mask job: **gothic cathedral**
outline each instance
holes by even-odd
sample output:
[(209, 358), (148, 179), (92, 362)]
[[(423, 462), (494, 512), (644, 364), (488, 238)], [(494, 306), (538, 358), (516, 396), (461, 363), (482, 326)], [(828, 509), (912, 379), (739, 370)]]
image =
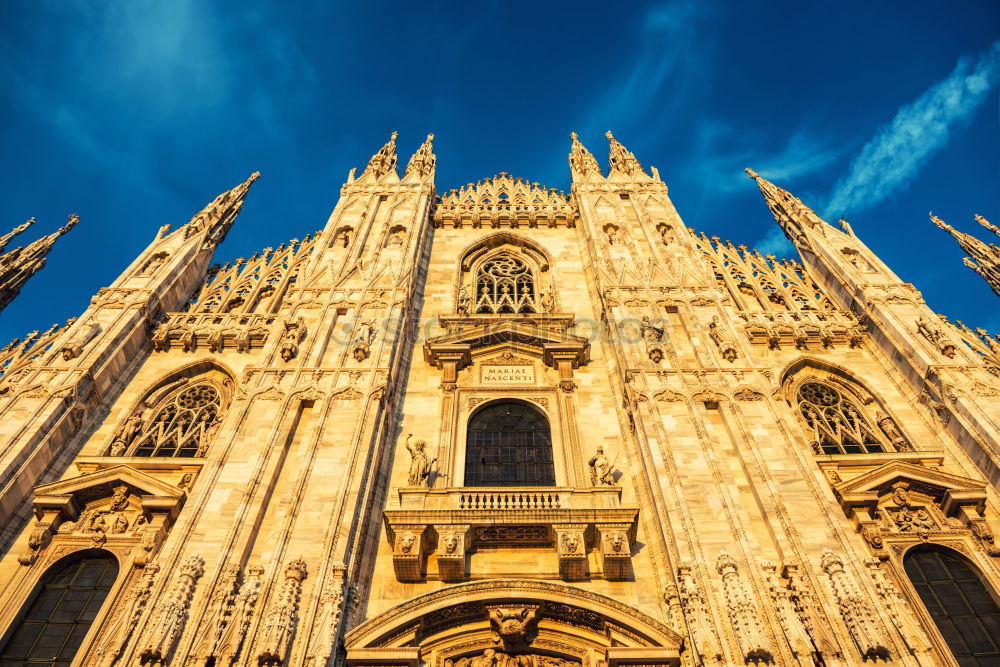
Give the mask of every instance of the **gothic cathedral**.
[(324, 229), (219, 267), (212, 254), (233, 224), (257, 175), (215, 199), (185, 225), (161, 227), (148, 247), (74, 320), (0, 350), (0, 666), (58, 667), (649, 667), (667, 665), (1000, 665), (1000, 341), (942, 317), (870, 250), (845, 221), (831, 226), (793, 195), (747, 170), (801, 259), (781, 260), (689, 230), (670, 201), (667, 185), (610, 134), (608, 170), (572, 135), (569, 194), (503, 174), (438, 194), (431, 135), (399, 170), (394, 134), (357, 176), (353, 170)]

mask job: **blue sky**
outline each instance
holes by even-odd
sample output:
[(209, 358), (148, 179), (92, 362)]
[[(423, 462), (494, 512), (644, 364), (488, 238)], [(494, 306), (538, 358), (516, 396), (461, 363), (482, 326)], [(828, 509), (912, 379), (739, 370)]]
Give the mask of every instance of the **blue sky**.
[(110, 283), (164, 223), (182, 224), (219, 192), (261, 170), (240, 219), (215, 257), (222, 262), (321, 228), (351, 167), (360, 166), (397, 129), (403, 163), (428, 131), (436, 134), (439, 191), (503, 171), (567, 189), (569, 132), (574, 130), (604, 163), (608, 127), (646, 164), (656, 164), (689, 227), (780, 253), (790, 253), (744, 167), (751, 166), (834, 220), (843, 212), (861, 237), (943, 314), (1000, 332), (1000, 303), (981, 279), (962, 266), (959, 246), (926, 220), (929, 209), (960, 229), (988, 238), (971, 220), (974, 212), (1000, 223), (1000, 135), (997, 85), (1000, 78), (1000, 4), (980, 1), (922, 2), (565, 2), (285, 3), (121, 0), (9, 0), (0, 5), (0, 171), (1, 226), (5, 230), (34, 215), (39, 219), (29, 236), (53, 230), (75, 211), (82, 222), (56, 246), (47, 266), (0, 316), (0, 342), (79, 314), (97, 289)]

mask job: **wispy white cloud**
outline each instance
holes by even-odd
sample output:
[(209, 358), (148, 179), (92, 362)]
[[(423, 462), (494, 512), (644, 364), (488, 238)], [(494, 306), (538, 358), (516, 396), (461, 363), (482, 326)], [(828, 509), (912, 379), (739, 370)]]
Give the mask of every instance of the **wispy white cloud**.
[[(696, 26), (714, 12), (713, 4), (707, 1), (677, 0), (663, 4), (646, 14), (637, 35), (638, 48), (634, 59), (628, 62), (629, 70), (627, 75), (616, 80), (615, 85), (600, 96), (590, 114), (588, 133), (621, 128), (642, 120), (654, 109), (661, 127), (665, 127), (665, 100), (675, 99), (678, 87), (673, 79), (692, 75), (697, 67), (697, 59), (691, 56), (703, 36)], [(669, 80), (674, 94), (664, 99), (663, 89)]]
[(931, 156), (945, 145), (953, 128), (968, 120), (1000, 78), (1000, 40), (978, 59), (962, 58), (949, 76), (932, 87), (913, 102), (902, 107), (890, 123), (880, 129), (853, 160), (848, 174), (837, 183), (823, 212), (828, 216), (837, 216), (847, 212), (853, 214), (872, 207), (908, 185)]
[(768, 231), (766, 235), (754, 243), (752, 246), (764, 255), (774, 255), (778, 257), (786, 257), (795, 254), (795, 249), (793, 245), (787, 238), (781, 228), (776, 225)]
[[(729, 125), (713, 121), (706, 121), (701, 128), (699, 138), (699, 157), (695, 163), (696, 168), (717, 192), (727, 192), (745, 191), (748, 183), (743, 169), (750, 166), (770, 180), (787, 181), (821, 170), (845, 154), (849, 147), (843, 144), (835, 144), (830, 136), (821, 136), (804, 129), (797, 130), (790, 136), (782, 149), (776, 153), (770, 150), (765, 136), (737, 130)], [(727, 145), (736, 145), (736, 149), (727, 149)]]

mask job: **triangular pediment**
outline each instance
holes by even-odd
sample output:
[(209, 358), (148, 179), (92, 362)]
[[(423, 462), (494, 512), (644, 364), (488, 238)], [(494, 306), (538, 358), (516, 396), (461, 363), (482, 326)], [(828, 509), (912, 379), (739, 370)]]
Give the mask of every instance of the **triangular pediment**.
[(177, 487), (127, 465), (118, 465), (76, 477), (35, 487), (34, 494), (36, 498), (44, 496), (82, 496), (93, 497), (100, 496), (106, 490), (108, 495), (112, 495), (114, 487), (123, 484), (128, 485), (136, 495), (178, 499), (185, 496), (185, 492)]
[(433, 345), (468, 345), (475, 349), (507, 342), (517, 343), (541, 348), (548, 344), (572, 344), (587, 345), (587, 340), (583, 337), (549, 329), (522, 322), (491, 322), (428, 339), (427, 343)]
[(852, 506), (875, 504), (883, 496), (892, 492), (894, 483), (905, 482), (915, 489), (919, 489), (936, 498), (939, 502), (949, 505), (956, 503), (964, 505), (971, 504), (982, 506), (985, 502), (986, 492), (986, 484), (967, 477), (901, 461), (894, 461), (875, 468), (847, 481), (835, 485), (834, 490), (843, 505)]

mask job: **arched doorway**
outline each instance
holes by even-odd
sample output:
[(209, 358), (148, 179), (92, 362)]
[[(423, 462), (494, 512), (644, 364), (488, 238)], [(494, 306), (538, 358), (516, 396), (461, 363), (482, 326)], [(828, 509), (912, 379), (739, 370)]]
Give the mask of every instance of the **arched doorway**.
[(507, 400), (488, 404), (472, 415), (468, 423), (466, 446), (465, 486), (551, 486), (555, 484), (550, 426), (545, 416), (534, 408), (520, 401)]
[(911, 550), (903, 559), (906, 573), (956, 660), (963, 666), (1000, 665), (1000, 609), (989, 588), (976, 571), (964, 558), (948, 549), (935, 547)]
[(119, 568), (116, 559), (108, 552), (91, 552), (65, 561), (52, 567), (43, 577), (41, 586), (20, 617), (0, 652), (0, 665), (22, 664), (34, 666), (69, 667), (116, 579)]

